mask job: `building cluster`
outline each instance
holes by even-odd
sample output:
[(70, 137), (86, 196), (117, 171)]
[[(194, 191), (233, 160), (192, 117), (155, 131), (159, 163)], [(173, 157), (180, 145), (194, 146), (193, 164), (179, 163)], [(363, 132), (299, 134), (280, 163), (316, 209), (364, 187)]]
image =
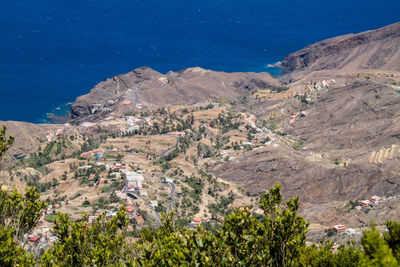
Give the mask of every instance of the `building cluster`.
[(166, 85), (168, 83), (168, 79), (166, 77), (160, 76), (162, 77), (159, 77), (158, 81), (159, 79), (159, 81), (162, 85)]
[(289, 120), (289, 124), (293, 124), (299, 116), (304, 116), (309, 114), (309, 112), (307, 111), (299, 111), (301, 112), (296, 112), (291, 115)]
[(85, 152), (81, 153), (80, 157), (86, 159), (91, 158), (91, 157), (96, 160), (100, 160), (100, 159), (104, 158), (105, 154), (106, 153), (102, 150), (97, 151)]
[(257, 128), (256, 123), (256, 119), (255, 115), (252, 114), (248, 115), (246, 113), (242, 113), (240, 116), (241, 123), (242, 121), (246, 127), (247, 125), (254, 129)]
[(358, 232), (355, 229), (351, 228), (346, 228), (346, 226), (344, 225), (342, 225), (338, 224), (340, 225), (335, 225), (329, 228), (328, 229), (328, 230), (332, 230), (336, 232), (337, 233), (345, 233), (351, 235), (355, 234)]
[(312, 101), (312, 99), (309, 94), (310, 92), (319, 91), (323, 89), (328, 89), (332, 87), (337, 83), (337, 81), (333, 79), (329, 79), (331, 80), (324, 80), (312, 83), (313, 82), (309, 82), (306, 84), (304, 84), (293, 87), (294, 90), (289, 90), (284, 93), (288, 93), (288, 96), (291, 97), (296, 96), (294, 95), (309, 96), (305, 99), (308, 101)]
[(84, 122), (80, 124), (81, 127), (88, 128), (98, 125), (96, 123), (90, 122)]
[(117, 212), (116, 211), (108, 210), (104, 210), (100, 209), (96, 211), (94, 215), (89, 216), (88, 221), (89, 224), (91, 224), (99, 217), (104, 213), (107, 218), (111, 218), (115, 216)]
[(57, 131), (53, 132), (48, 132), (46, 135), (46, 139), (48, 143), (54, 142), (59, 136), (63, 135), (64, 131), (63, 129), (58, 129)]
[(342, 232), (346, 230), (346, 227), (343, 225), (335, 225), (331, 227), (330, 226), (329, 230), (334, 230), (336, 232)]
[[(117, 190), (114, 192), (117, 197), (123, 201), (126, 205), (126, 212), (129, 218), (134, 218), (138, 222), (144, 221), (142, 217), (138, 214), (136, 209), (132, 200), (128, 195), (128, 193), (133, 192), (138, 193), (142, 196), (147, 196), (147, 190), (141, 187), (144, 180), (144, 176), (142, 172), (137, 172), (133, 171), (130, 167), (118, 162), (112, 164), (108, 163), (104, 165), (106, 169), (111, 177), (119, 178), (123, 175), (125, 175), (126, 179), (124, 188), (121, 191)], [(94, 215), (89, 216), (89, 223), (91, 223), (102, 214), (105, 213), (106, 218), (110, 218), (116, 215), (116, 211), (108, 210), (97, 210)], [(84, 165), (77, 168), (80, 169), (89, 169), (93, 167), (92, 165)], [(105, 180), (101, 177), (98, 182), (99, 185), (104, 184)], [(88, 180), (94, 180), (95, 174), (91, 174)], [(97, 162), (97, 165), (102, 165), (102, 162)]]
[(126, 195), (122, 192), (134, 192), (138, 193), (142, 196), (147, 196), (147, 190), (143, 188), (142, 183), (145, 181), (144, 176), (142, 171), (137, 172), (132, 170), (129, 166), (125, 166), (121, 163), (116, 163), (112, 165), (110, 164), (106, 164), (106, 170), (110, 171), (113, 170), (118, 170), (118, 172), (111, 172), (110, 175), (114, 177), (120, 178), (122, 174), (125, 175), (126, 179), (124, 187), (122, 191), (117, 191), (115, 192), (117, 196), (117, 197), (126, 199)]
[[(154, 125), (154, 123), (158, 122), (157, 119), (148, 116), (143, 118), (138, 117), (129, 115), (121, 118), (116, 118), (112, 116), (107, 117), (99, 124), (91, 122), (84, 122), (79, 126), (86, 128), (88, 128), (100, 125), (106, 127), (112, 126), (117, 128), (119, 130), (118, 134), (122, 135), (126, 135), (134, 132), (146, 127), (150, 127)], [(123, 101), (127, 104), (129, 102)]]
[(198, 226), (205, 222), (211, 221), (209, 217), (194, 217), (191, 222), (189, 226), (189, 228), (194, 229)]
[(55, 213), (55, 209), (62, 207), (60, 206), (64, 206), (66, 205), (65, 201), (60, 201), (59, 205), (58, 203), (48, 205), (48, 206), (45, 212), (46, 215), (54, 214)]
[[(253, 145), (257, 146), (253, 148), (253, 150), (257, 150), (262, 148), (263, 147), (254, 142), (255, 141), (263, 143), (266, 147), (273, 147), (275, 148), (279, 146), (276, 134), (271, 130), (265, 127), (261, 128), (256, 128), (254, 129), (258, 132), (254, 135), (254, 137), (253, 141), (249, 141), (242, 142), (240, 146), (240, 149), (244, 149), (245, 146), (255, 146)], [(234, 152), (227, 150), (222, 150), (221, 149), (220, 154), (223, 159), (228, 159), (229, 161), (233, 161), (237, 158), (231, 154)]]
[(365, 208), (379, 205), (379, 203), (385, 201), (395, 198), (395, 197), (384, 198), (377, 196), (373, 196), (369, 199), (365, 199), (360, 201), (360, 205), (356, 206), (355, 208), (356, 210), (360, 210), (363, 208)]
[[(357, 210), (363, 210), (361, 209), (379, 205), (379, 203), (392, 199), (397, 198), (396, 196), (385, 198), (387, 197), (373, 196), (369, 199), (366, 199), (359, 201), (359, 205), (354, 208)], [(327, 229), (332, 230), (333, 230), (338, 233), (340, 232), (344, 232), (350, 235), (356, 234), (357, 232), (355, 229), (351, 228), (347, 228), (343, 225), (335, 225)]]
[(254, 213), (258, 215), (264, 215), (264, 210), (260, 208), (255, 208), (251, 211)]
[(328, 80), (323, 80), (315, 83), (314, 88), (315, 89), (319, 91), (319, 90), (328, 88), (334, 84), (336, 84), (336, 80), (332, 79)]
[(240, 121), (244, 124), (238, 127), (240, 131), (245, 131), (246, 127), (250, 127), (255, 130), (256, 130), (257, 133), (255, 134), (254, 139), (258, 141), (265, 141), (267, 146), (268, 145), (272, 145), (276, 143), (276, 136), (271, 129), (266, 128), (268, 127), (263, 127), (261, 128), (256, 126), (256, 117), (252, 114), (248, 115), (244, 113), (243, 112), (240, 116)]
[(144, 177), (142, 173), (141, 173), (130, 171), (121, 170), (121, 172), (125, 174), (126, 176), (126, 187), (128, 192), (132, 192), (135, 191), (142, 189), (142, 182), (144, 181)]
[(266, 146), (275, 146), (275, 143), (277, 147), (277, 138), (275, 133), (273, 133), (273, 131), (265, 127), (261, 128), (256, 128), (257, 132), (257, 133), (254, 137), (254, 139), (260, 141), (260, 142), (264, 141)]
[(25, 235), (25, 239), (29, 240), (30, 244), (39, 248), (40, 249), (45, 248), (58, 240), (56, 236), (54, 236), (50, 230), (48, 223), (44, 218), (44, 212), (43, 215), (37, 224), (34, 228), (30, 233)]
[[(126, 214), (128, 219), (134, 219), (137, 221), (138, 225), (142, 225), (144, 221), (143, 217), (137, 213), (137, 211), (133, 204), (129, 202), (129, 199), (126, 204), (125, 211)], [(100, 209), (96, 211), (94, 215), (89, 216), (88, 221), (89, 224), (91, 224), (98, 218), (102, 215), (103, 215), (107, 218), (111, 218), (115, 216), (116, 216), (117, 212), (116, 210)], [(133, 230), (132, 226), (128, 227), (128, 230)]]
[[(126, 175), (126, 180), (124, 188), (120, 191), (118, 190), (114, 192), (116, 196), (120, 199), (125, 202), (126, 206), (126, 212), (129, 218), (134, 218), (137, 222), (139, 226), (143, 224), (144, 220), (142, 216), (138, 214), (132, 199), (132, 195), (128, 196), (130, 192), (137, 194), (142, 197), (147, 197), (148, 193), (147, 189), (143, 188), (142, 185), (145, 179), (144, 178), (143, 172), (138, 172), (132, 171), (130, 167), (122, 165), (121, 163), (116, 163), (113, 167), (118, 167), (120, 176), (122, 174)], [(153, 200), (148, 203), (154, 210), (158, 206), (158, 202), (155, 200)]]
[(134, 133), (145, 127), (152, 127), (155, 123), (159, 122), (155, 119), (150, 117), (139, 118), (134, 116), (127, 116), (119, 123), (122, 124), (120, 128), (120, 135), (124, 135)]

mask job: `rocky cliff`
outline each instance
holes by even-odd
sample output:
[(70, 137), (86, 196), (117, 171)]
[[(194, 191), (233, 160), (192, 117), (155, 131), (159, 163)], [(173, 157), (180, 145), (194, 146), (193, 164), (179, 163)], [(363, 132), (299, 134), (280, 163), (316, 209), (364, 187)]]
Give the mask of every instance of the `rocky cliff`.
[(356, 34), (350, 34), (329, 39), (310, 45), (305, 48), (298, 51), (287, 56), (282, 63), (281, 66), (286, 73), (304, 71), (310, 72), (311, 71), (333, 69), (353, 70), (366, 69), (376, 69), (400, 71), (400, 23), (396, 23), (379, 29)]

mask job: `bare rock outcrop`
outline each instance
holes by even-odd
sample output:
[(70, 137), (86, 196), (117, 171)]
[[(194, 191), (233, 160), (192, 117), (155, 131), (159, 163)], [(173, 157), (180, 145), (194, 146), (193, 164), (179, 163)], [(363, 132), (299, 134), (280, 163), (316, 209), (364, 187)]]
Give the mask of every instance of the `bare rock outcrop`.
[(339, 69), (351, 71), (363, 69), (378, 69), (385, 70), (400, 71), (400, 22), (376, 30), (368, 31), (357, 34), (350, 34), (329, 39), (310, 45), (298, 51), (287, 56), (281, 64), (281, 66), (285, 73), (296, 72), (308, 72), (320, 70)]

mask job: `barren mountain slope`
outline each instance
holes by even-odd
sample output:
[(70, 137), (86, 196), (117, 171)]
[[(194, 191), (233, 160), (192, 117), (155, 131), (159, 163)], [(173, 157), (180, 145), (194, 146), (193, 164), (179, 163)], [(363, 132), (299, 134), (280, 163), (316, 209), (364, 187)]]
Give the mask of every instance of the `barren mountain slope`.
[(142, 67), (126, 74), (116, 76), (110, 79), (105, 80), (94, 87), (89, 94), (78, 97), (76, 101), (72, 104), (70, 116), (73, 122), (86, 121), (93, 121), (112, 113), (117, 114), (122, 114), (132, 110), (138, 110), (142, 108), (151, 108), (168, 107), (172, 105), (206, 103), (211, 99), (215, 99), (223, 97), (231, 98), (235, 98), (239, 96), (244, 92), (254, 89), (263, 89), (269, 87), (280, 87), (282, 84), (266, 73), (230, 73), (218, 72), (197, 68), (192, 68), (176, 72), (170, 72), (164, 75), (146, 67)]
[(9, 154), (15, 157), (23, 156), (33, 152), (32, 150), (38, 146), (42, 142), (46, 141), (46, 134), (52, 131), (56, 131), (61, 128), (63, 128), (63, 125), (51, 124), (36, 124), (24, 122), (8, 121), (2, 122), (1, 121), (0, 125), (5, 125), (7, 128), (7, 134), (11, 134), (15, 137), (15, 141), (14, 145), (10, 149)]
[[(315, 101), (301, 107), (307, 115), (298, 117), (294, 122), (286, 127), (286, 136), (281, 137), (281, 146), (274, 148), (266, 148), (250, 152), (236, 161), (226, 163), (213, 169), (216, 174), (226, 179), (241, 183), (252, 193), (256, 194), (270, 188), (276, 182), (282, 183), (287, 195), (293, 196), (298, 195), (305, 202), (322, 203), (334, 200), (348, 200), (376, 194), (381, 195), (392, 195), (400, 192), (400, 156), (399, 152), (400, 142), (400, 95), (391, 87), (371, 81), (356, 83), (347, 86), (336, 88), (320, 93)], [(301, 140), (302, 144), (301, 148), (298, 152), (287, 143), (288, 139)]]
[(281, 64), (285, 73), (302, 71), (309, 72), (318, 70), (339, 69), (351, 71), (362, 69), (376, 69), (400, 71), (400, 23), (396, 23), (376, 30), (355, 34), (350, 34), (329, 39), (310, 45), (305, 48), (298, 51), (287, 56)]

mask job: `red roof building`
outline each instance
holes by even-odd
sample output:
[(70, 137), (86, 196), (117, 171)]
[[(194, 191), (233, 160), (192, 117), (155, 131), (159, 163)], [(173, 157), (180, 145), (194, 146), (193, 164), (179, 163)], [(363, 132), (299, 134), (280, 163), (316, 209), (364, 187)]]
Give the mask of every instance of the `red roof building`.
[(127, 206), (126, 209), (126, 213), (131, 214), (135, 211), (135, 208), (132, 206)]
[(85, 152), (81, 154), (81, 157), (83, 158), (87, 158), (91, 155), (90, 154), (89, 152)]
[(370, 200), (363, 200), (359, 203), (364, 207), (366, 207), (370, 205)]
[(41, 237), (37, 235), (34, 236), (30, 238), (30, 242), (35, 242), (39, 241)]
[(343, 225), (336, 225), (330, 228), (331, 229), (332, 229), (336, 231), (336, 232), (340, 232), (346, 230), (346, 227)]
[(196, 223), (201, 223), (202, 219), (201, 221), (201, 218), (193, 218), (193, 222)]

